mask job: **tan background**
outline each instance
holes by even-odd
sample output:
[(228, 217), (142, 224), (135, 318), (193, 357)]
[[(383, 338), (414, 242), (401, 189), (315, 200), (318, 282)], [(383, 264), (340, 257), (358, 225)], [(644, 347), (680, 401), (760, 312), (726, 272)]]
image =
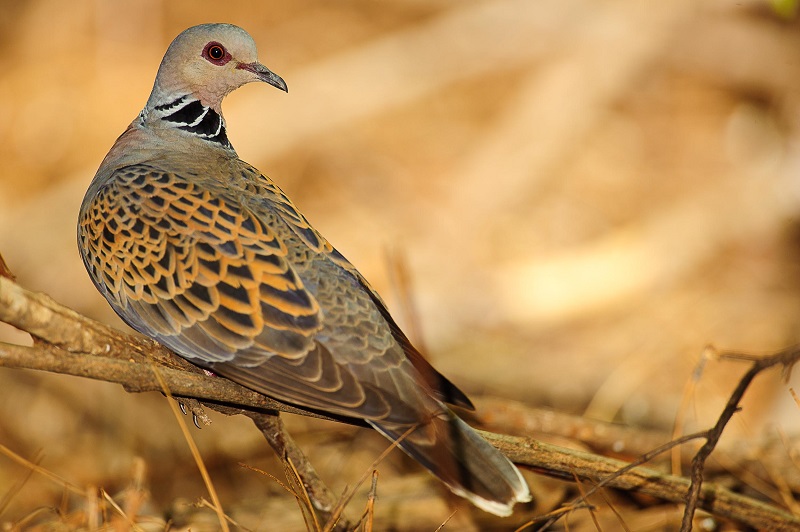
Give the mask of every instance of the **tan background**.
[[(0, 3), (0, 251), (20, 282), (97, 319), (122, 326), (90, 284), (75, 248), (75, 220), (82, 195), (105, 152), (146, 101), (162, 53), (175, 34), (195, 23), (226, 20), (246, 28), (260, 46), (260, 60), (286, 79), (289, 95), (264, 86), (246, 86), (224, 104), (230, 139), (240, 155), (276, 180), (323, 233), (368, 277), (437, 366), (471, 394), (509, 397), (537, 406), (648, 427), (671, 429), (684, 388), (707, 345), (759, 354), (797, 342), (800, 319), (798, 251), (800, 196), (800, 29), (797, 18), (781, 18), (766, 2), (709, 0), (660, 2), (555, 0), (433, 1), (168, 1), (126, 2), (33, 0)], [(156, 514), (178, 497), (192, 500), (205, 494), (174, 420), (160, 395), (129, 396), (120, 387), (0, 368), (0, 443), (29, 458), (41, 449), (44, 466), (76, 485), (99, 485), (112, 492), (125, 484), (136, 455), (147, 465)], [(240, 461), (267, 468), (271, 453), (245, 420), (216, 418), (214, 425), (195, 434), (221, 486), (232, 486), (222, 502), (232, 505), (274, 485), (247, 472), (225, 472)], [(800, 413), (776, 372), (760, 378), (730, 429), (728, 443), (799, 429)], [(744, 366), (711, 360), (689, 405), (689, 430), (711, 424)], [(19, 519), (40, 505), (58, 505), (62, 490), (35, 476), (15, 496), (0, 521)], [(336, 490), (346, 481), (335, 472), (352, 469), (356, 477), (382, 449), (382, 439), (367, 437), (369, 450), (360, 460), (350, 439), (345, 452), (317, 458)], [(306, 447), (331, 437), (338, 427), (293, 421)], [(0, 487), (19, 481), (25, 471), (0, 455)], [(407, 266), (409, 297), (391, 272), (398, 264)], [(25, 343), (25, 337), (0, 325), (0, 339)]]

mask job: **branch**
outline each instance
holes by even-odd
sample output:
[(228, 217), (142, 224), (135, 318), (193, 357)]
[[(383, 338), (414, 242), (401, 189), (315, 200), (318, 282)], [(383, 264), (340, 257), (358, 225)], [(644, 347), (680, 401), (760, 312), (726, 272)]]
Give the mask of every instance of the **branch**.
[[(622, 461), (576, 450), (569, 450), (528, 438), (510, 436), (481, 432), (482, 436), (509, 457), (513, 462), (530, 466), (538, 472), (569, 480), (573, 474), (581, 479), (604, 483), (608, 487), (650, 495), (669, 502), (684, 503), (691, 482), (686, 478), (662, 473), (652, 469), (638, 467), (619, 473), (631, 464)], [(707, 483), (702, 489), (699, 496), (699, 507), (712, 514), (729, 518), (760, 530), (797, 530), (800, 525), (800, 519), (784, 510), (736, 493), (722, 487)], [(660, 451), (665, 452), (670, 446), (664, 446)]]
[[(80, 376), (121, 384), (128, 391), (162, 391), (153, 374), (152, 365), (156, 363), (170, 393), (176, 396), (200, 399), (208, 406), (229, 414), (232, 407), (246, 410), (251, 417), (278, 411), (329, 419), (334, 418), (279, 402), (220, 377), (210, 376), (152, 341), (116, 331), (60, 305), (45, 295), (28, 291), (7, 278), (0, 276), (0, 320), (32, 334), (37, 339), (33, 348), (0, 343), (0, 367), (33, 369)], [(665, 474), (594, 454), (558, 447), (527, 438), (482, 432), (483, 436), (516, 463), (529, 466), (542, 474), (570, 480), (575, 477), (600, 482), (609, 487), (639, 492), (677, 503), (685, 501), (691, 483), (688, 479)], [(800, 519), (783, 510), (734, 493), (727, 489), (706, 483), (699, 492), (698, 506), (711, 513), (732, 519), (758, 529), (784, 530), (800, 528)], [(307, 463), (296, 455), (291, 458), (294, 465), (309, 466), (301, 475), (310, 493), (317, 489), (315, 507), (323, 512), (335, 506), (330, 494)], [(290, 439), (279, 435), (267, 438), (280, 449), (281, 457), (298, 451)], [(254, 418), (258, 427), (264, 431), (277, 425), (263, 418)]]
[[(691, 483), (686, 496), (686, 506), (683, 516), (681, 531), (686, 532), (691, 531), (694, 514), (705, 492), (702, 489), (704, 479), (703, 474), (706, 461), (715, 448), (725, 428), (732, 417), (739, 409), (739, 405), (747, 389), (755, 377), (764, 370), (779, 365), (789, 369), (800, 359), (800, 350), (796, 348), (790, 348), (767, 357), (753, 360), (751, 367), (741, 379), (729, 399), (715, 426), (708, 431), (705, 444), (699, 449), (692, 461), (691, 476)], [(726, 358), (750, 358), (729, 354)]]
[(38, 340), (33, 347), (27, 347), (0, 343), (0, 366), (23, 369), (33, 369), (84, 377), (121, 384), (128, 392), (162, 391), (161, 385), (150, 369), (150, 364), (157, 363), (171, 394), (177, 397), (189, 397), (201, 400), (216, 401), (245, 408), (289, 413), (337, 421), (342, 419), (286, 404), (253, 391), (226, 379), (211, 375), (181, 358), (154, 341), (118, 331), (81, 315), (57, 303), (45, 294), (30, 292), (6, 278), (0, 276), (0, 320), (28, 333)]
[[(33, 347), (18, 346), (0, 342), (0, 367), (40, 370), (89, 378), (121, 384), (128, 392), (163, 391), (165, 385), (172, 396), (201, 400), (205, 406), (227, 415), (231, 414), (230, 406), (235, 406), (246, 410), (282, 460), (292, 459), (314, 505), (325, 519), (329, 518), (329, 508), (335, 507), (336, 501), (304, 456), (281, 424), (270, 421), (279, 411), (338, 421), (346, 421), (284, 404), (225, 379), (207, 374), (153, 341), (117, 331), (62, 306), (44, 294), (31, 292), (16, 284), (9, 278), (0, 274), (0, 320), (32, 335), (35, 341)], [(272, 426), (276, 433), (267, 435), (262, 428)], [(154, 363), (158, 366), (161, 383), (153, 370)]]

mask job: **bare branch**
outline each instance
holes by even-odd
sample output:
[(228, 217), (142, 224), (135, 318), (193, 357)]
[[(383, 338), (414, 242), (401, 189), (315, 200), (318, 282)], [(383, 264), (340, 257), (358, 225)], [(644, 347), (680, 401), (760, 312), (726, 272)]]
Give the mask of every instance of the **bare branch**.
[[(163, 390), (152, 370), (155, 363), (171, 395), (200, 399), (206, 406), (227, 414), (243, 413), (252, 417), (281, 457), (290, 456), (311, 496), (317, 497), (313, 505), (324, 512), (332, 506), (333, 497), (287, 435), (274, 431), (277, 425), (266, 416), (277, 411), (328, 419), (334, 418), (281, 403), (220, 377), (211, 376), (151, 341), (116, 331), (60, 305), (45, 295), (28, 291), (7, 278), (0, 276), (0, 320), (30, 333), (38, 340), (33, 348), (0, 343), (0, 366), (33, 369), (86, 377), (121, 384), (126, 390), (134, 392)], [(787, 530), (800, 528), (800, 520), (786, 511), (707, 483), (703, 485), (678, 477), (597, 455), (550, 445), (532, 439), (482, 432), (483, 436), (516, 463), (529, 466), (540, 473), (568, 480), (575, 478), (588, 479), (617, 489), (636, 491), (677, 503), (685, 501), (691, 485), (697, 493), (696, 506), (717, 515), (727, 517), (758, 529)], [(789, 351), (754, 363), (751, 379), (759, 371), (776, 364), (790, 364)], [(748, 383), (743, 381), (715, 429), (719, 434), (734, 411)]]
[[(281, 458), (291, 456), (304, 483), (315, 488), (309, 491), (315, 506), (327, 515), (324, 509), (335, 505), (335, 499), (278, 421), (270, 422), (265, 420), (274, 419), (279, 411), (326, 419), (333, 418), (284, 404), (222, 378), (209, 375), (152, 341), (113, 330), (60, 305), (44, 294), (27, 291), (6, 277), (0, 276), (0, 320), (29, 333), (37, 340), (34, 348), (0, 343), (0, 367), (32, 369), (85, 377), (120, 384), (128, 392), (161, 391), (165, 385), (172, 396), (201, 400), (205, 406), (228, 415), (243, 412), (229, 407), (234, 405), (245, 409)], [(263, 429), (269, 424), (279, 432), (270, 435)], [(160, 381), (153, 370), (157, 364)]]
[[(681, 503), (685, 501), (690, 484), (688, 479), (667, 474), (643, 467), (637, 467), (618, 475), (628, 464), (618, 460), (576, 450), (569, 450), (532, 439), (481, 432), (482, 436), (509, 457), (513, 462), (531, 466), (535, 471), (571, 481), (573, 474), (579, 478), (605, 483), (608, 487), (647, 494), (669, 502)], [(800, 520), (786, 511), (709, 483), (702, 488), (699, 498), (699, 507), (715, 515), (726, 517), (746, 524), (751, 527), (764, 530), (797, 530), (800, 525)], [(614, 477), (610, 482), (606, 477)]]
[[(715, 448), (725, 428), (732, 417), (739, 410), (739, 405), (747, 389), (755, 377), (766, 369), (779, 365), (790, 369), (800, 358), (800, 349), (790, 348), (770, 356), (754, 360), (751, 367), (741, 379), (729, 399), (715, 426), (709, 430), (705, 443), (696, 454), (692, 462), (691, 475), (691, 483), (686, 498), (686, 504), (681, 527), (682, 532), (691, 531), (694, 514), (698, 506), (702, 507), (701, 499), (705, 496), (705, 492), (702, 488), (705, 463)], [(733, 355), (729, 355), (728, 358), (743, 358)]]

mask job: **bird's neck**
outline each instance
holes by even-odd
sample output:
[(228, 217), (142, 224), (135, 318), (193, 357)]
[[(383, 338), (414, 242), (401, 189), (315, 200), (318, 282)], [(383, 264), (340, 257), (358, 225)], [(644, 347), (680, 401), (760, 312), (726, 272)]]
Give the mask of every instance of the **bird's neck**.
[(187, 94), (162, 99), (159, 103), (150, 101), (138, 118), (140, 125), (163, 129), (173, 129), (219, 145), (224, 148), (233, 149), (227, 137), (224, 119), (220, 111), (204, 105), (197, 97)]

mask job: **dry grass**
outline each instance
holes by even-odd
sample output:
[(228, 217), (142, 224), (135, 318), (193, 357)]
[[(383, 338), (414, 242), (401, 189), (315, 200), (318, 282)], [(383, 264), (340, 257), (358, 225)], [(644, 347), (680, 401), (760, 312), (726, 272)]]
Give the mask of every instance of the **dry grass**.
[[(145, 102), (158, 63), (170, 39), (188, 25), (214, 20), (245, 26), (260, 45), (262, 61), (288, 80), (289, 94), (249, 85), (225, 102), (230, 138), (242, 157), (271, 175), (397, 310), (407, 302), (386, 252), (406, 263), (418, 333), (437, 367), (472, 394), (496, 395), (558, 410), (669, 431), (679, 414), (684, 433), (711, 425), (744, 367), (710, 358), (687, 396), (683, 393), (707, 345), (763, 354), (797, 341), (800, 322), (800, 277), (797, 222), (800, 209), (800, 28), (795, 18), (782, 19), (763, 1), (586, 2), (577, 0), (397, 1), (179, 1), (113, 2), (35, 0), (3, 4), (0, 17), (0, 146), (0, 251), (22, 285), (45, 292), (88, 315), (122, 327), (88, 280), (75, 250), (75, 221), (81, 197), (104, 153)], [(45, 530), (124, 529), (134, 523), (143, 530), (219, 529), (215, 511), (194, 503), (208, 494), (165, 399), (156, 394), (129, 396), (118, 387), (71, 378), (0, 370), (0, 443), (10, 450), (0, 455), (0, 522)], [(285, 474), (248, 420), (212, 415), (212, 426), (192, 433), (226, 515), (248, 530), (305, 530), (303, 514), (277, 482), (234, 464), (242, 462), (283, 479)], [(380, 467), (372, 529), (434, 530), (450, 517), (452, 500), (403, 456), (393, 452)], [(385, 447), (384, 440), (366, 431), (290, 417), (289, 428), (336, 493), (355, 483)], [(779, 375), (765, 376), (755, 383), (719, 450), (757, 443), (781, 430), (792, 456), (797, 453), (798, 409)], [(593, 512), (577, 511), (566, 519), (570, 530), (616, 529), (655, 530), (679, 522), (680, 511), (606, 491)], [(569, 485), (530, 476), (543, 514), (576, 492)], [(443, 530), (485, 529), (484, 517), (461, 507)], [(356, 522), (369, 502), (369, 484), (358, 491), (346, 512)], [(789, 505), (778, 474), (763, 488)], [(14, 452), (54, 476), (33, 473), (9, 454)], [(28, 339), (3, 327), (0, 340), (25, 343)]]

